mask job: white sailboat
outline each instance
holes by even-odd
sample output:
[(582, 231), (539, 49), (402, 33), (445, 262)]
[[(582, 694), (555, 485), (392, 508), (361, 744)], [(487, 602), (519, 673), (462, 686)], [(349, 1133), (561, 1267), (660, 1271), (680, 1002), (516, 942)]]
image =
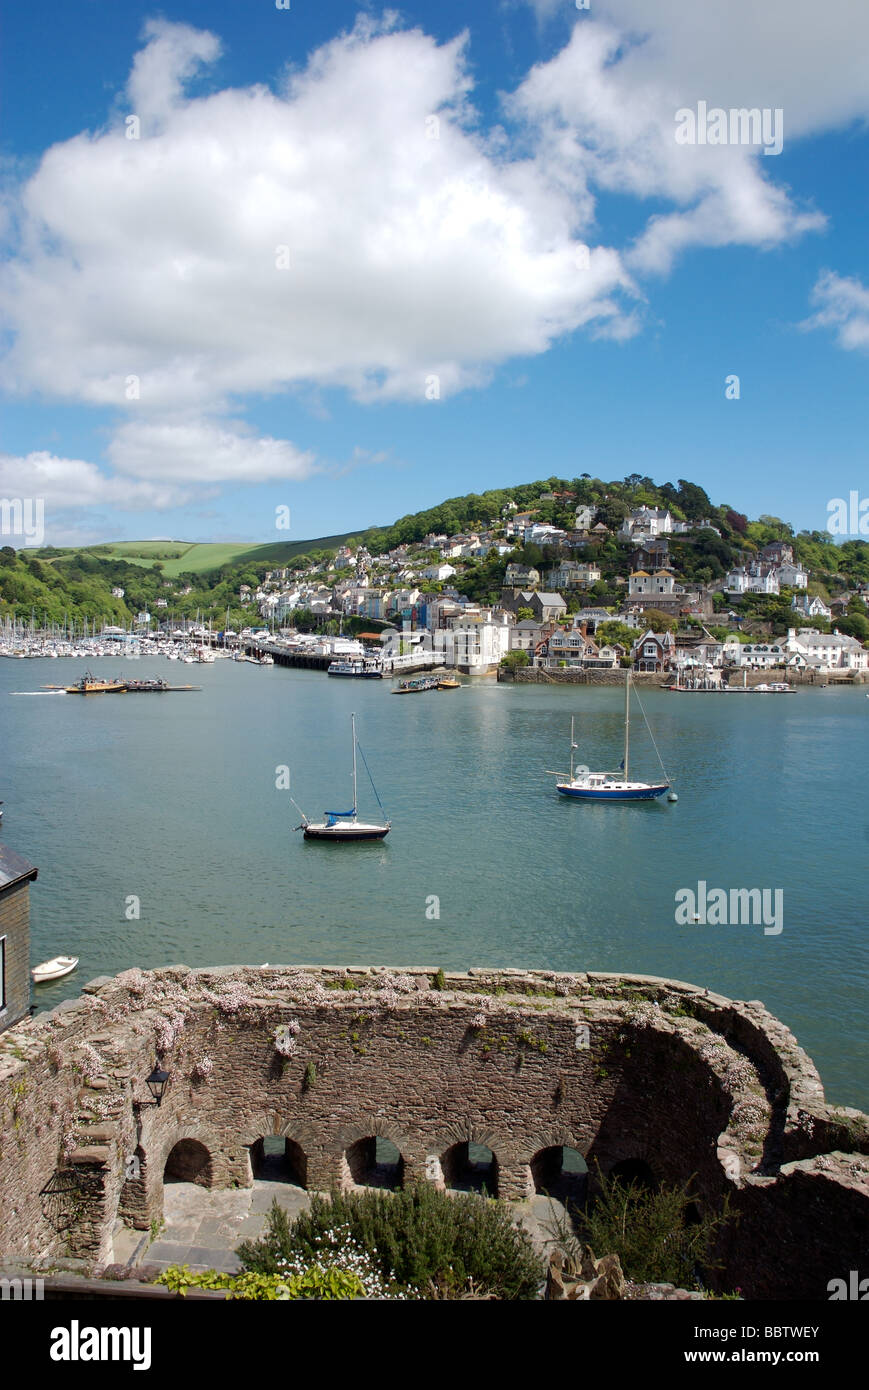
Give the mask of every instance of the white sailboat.
[[(668, 791), (670, 784), (668, 780), (652, 783), (629, 780), (630, 727), (630, 669), (626, 672), (625, 695), (624, 754), (620, 770), (616, 772), (591, 772), (586, 766), (574, 768), (574, 752), (578, 746), (574, 740), (574, 718), (571, 719), (571, 746), (569, 775), (557, 772), (547, 774), (557, 776), (556, 790), (562, 795), (579, 799), (613, 801), (629, 801), (653, 799)], [(675, 793), (671, 793), (669, 799), (675, 800)], [(667, 773), (661, 764), (665, 779)]]
[[(324, 821), (318, 823), (310, 822), (298, 803), (293, 802), (302, 817), (301, 824), (294, 829), (303, 829), (305, 839), (315, 839), (341, 841), (375, 840), (385, 838), (391, 827), (391, 821), (380, 822), (360, 821), (357, 815), (357, 743), (355, 723), (355, 714), (351, 714), (351, 723), (353, 754), (352, 776), (353, 784), (353, 805), (350, 811), (324, 811)], [(383, 807), (369, 772), (375, 796), (382, 811)]]

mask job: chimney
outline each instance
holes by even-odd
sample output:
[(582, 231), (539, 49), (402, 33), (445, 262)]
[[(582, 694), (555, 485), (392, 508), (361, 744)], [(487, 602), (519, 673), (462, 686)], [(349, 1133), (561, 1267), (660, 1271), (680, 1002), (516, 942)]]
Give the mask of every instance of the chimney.
[(583, 620), (579, 626), (580, 633), (583, 639), (586, 639), (587, 635), (587, 621)]

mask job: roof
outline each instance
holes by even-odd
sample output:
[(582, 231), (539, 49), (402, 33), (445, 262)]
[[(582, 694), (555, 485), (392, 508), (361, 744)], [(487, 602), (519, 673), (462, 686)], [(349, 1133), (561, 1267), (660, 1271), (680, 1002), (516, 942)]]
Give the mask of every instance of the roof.
[(4, 845), (0, 845), (0, 891), (20, 882), (36, 879), (38, 870), (25, 859)]
[(536, 597), (543, 603), (547, 605), (555, 605), (560, 604), (566, 607), (565, 601), (560, 594), (553, 592), (538, 591)]

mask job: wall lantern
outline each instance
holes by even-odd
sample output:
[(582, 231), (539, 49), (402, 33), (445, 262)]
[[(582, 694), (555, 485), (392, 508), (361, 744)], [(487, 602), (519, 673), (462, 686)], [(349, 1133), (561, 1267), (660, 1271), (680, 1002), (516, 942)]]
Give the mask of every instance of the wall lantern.
[(154, 1068), (146, 1080), (148, 1088), (154, 1098), (154, 1102), (158, 1107), (161, 1102), (165, 1088), (169, 1078), (169, 1073), (160, 1069), (158, 1062), (155, 1062)]

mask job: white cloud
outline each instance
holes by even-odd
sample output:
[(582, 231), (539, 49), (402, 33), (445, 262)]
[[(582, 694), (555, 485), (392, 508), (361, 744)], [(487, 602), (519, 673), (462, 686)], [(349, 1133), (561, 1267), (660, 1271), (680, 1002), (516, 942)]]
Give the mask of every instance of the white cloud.
[(217, 422), (198, 420), (129, 420), (115, 431), (108, 448), (110, 461), (117, 472), (143, 479), (207, 483), (244, 482), (253, 484), (276, 479), (303, 479), (314, 471), (314, 454), (299, 451), (290, 441), (258, 436), (241, 421)]
[(825, 271), (819, 277), (812, 291), (811, 302), (818, 307), (816, 313), (809, 317), (801, 326), (807, 329), (822, 328), (834, 328), (839, 346), (848, 350), (869, 348), (869, 289), (856, 277), (843, 277), (832, 271)]
[[(120, 419), (108, 449), (114, 477), (78, 460), (55, 460), (58, 487), (78, 469), (85, 498), (98, 480), (157, 507), (184, 487), (306, 476), (314, 460), (287, 441), (263, 438), (236, 419), (250, 396), (292, 391), (305, 398), (338, 386), (362, 401), (426, 398), (427, 382), (436, 375), (441, 397), (487, 383), (500, 363), (536, 354), (577, 329), (619, 341), (640, 331), (645, 301), (637, 277), (666, 272), (689, 246), (778, 245), (824, 225), (821, 213), (800, 207), (778, 179), (776, 161), (749, 147), (677, 146), (674, 112), (701, 99), (718, 106), (782, 107), (786, 142), (869, 116), (869, 9), (829, 0), (820, 16), (813, 0), (734, 0), (726, 6), (685, 5), (682, 0), (599, 0), (583, 13), (564, 0), (572, 31), (560, 53), (533, 68), (506, 104), (509, 126), (486, 131), (472, 108), (465, 34), (441, 45), (418, 29), (401, 30), (395, 15), (365, 20), (325, 45), (275, 93), (262, 85), (190, 96), (189, 81), (221, 54), (217, 36), (163, 20), (148, 22), (127, 86), (128, 109), (142, 120), (141, 139), (128, 139), (122, 110), (108, 128), (54, 145), (21, 189), (7, 224), (21, 235), (0, 275), (0, 300), (11, 338), (0, 372), (7, 391), (113, 407)], [(593, 241), (600, 194), (613, 192), (653, 208), (631, 247), (593, 245), (586, 269), (578, 263), (578, 244)], [(861, 317), (853, 313), (839, 335), (859, 341)], [(538, 14), (555, 14), (556, 5), (537, 0)], [(139, 381), (138, 400), (128, 400), (130, 377)]]
[(143, 36), (147, 41), (146, 45), (135, 57), (127, 87), (132, 112), (145, 122), (161, 122), (182, 101), (184, 83), (193, 76), (201, 65), (214, 62), (221, 53), (220, 40), (214, 35), (183, 24), (171, 24), (158, 20), (150, 20), (143, 26)]
[(531, 162), (501, 157), (473, 127), (463, 35), (441, 46), (418, 30), (383, 33), (367, 21), (321, 48), (279, 95), (259, 86), (181, 101), (179, 85), (195, 64), (216, 53), (216, 41), (164, 22), (152, 24), (131, 78), (131, 105), (160, 119), (138, 140), (125, 139), (124, 123), (92, 137), (83, 135), (50, 149), (23, 192), (24, 241), (1, 281), (0, 299), (18, 335), (1, 373), (6, 387), (124, 408), (127, 378), (140, 378), (139, 413), (229, 409), (233, 398), (305, 385), (342, 386), (362, 400), (424, 397), (426, 375), (439, 375), (442, 395), (486, 381), (494, 365), (516, 355), (544, 352), (555, 339), (582, 325), (620, 320), (622, 295), (633, 289), (615, 251), (595, 247), (588, 270), (576, 271), (574, 201)]
[(35, 451), (23, 456), (0, 454), (0, 495), (7, 497), (43, 498), (47, 509), (67, 510), (96, 505), (110, 505), (125, 511), (164, 509), (184, 503), (193, 494), (170, 481), (158, 483), (111, 476), (90, 461), (60, 457), (45, 451)]
[[(814, 35), (817, 16), (804, 0), (780, 7), (777, 0), (760, 7), (742, 0), (722, 8), (687, 7), (675, 0), (658, 0), (653, 8), (638, 0), (607, 0), (574, 25), (569, 42), (549, 61), (536, 66), (507, 103), (515, 118), (537, 129), (537, 161), (583, 198), (593, 189), (668, 202), (671, 210), (652, 214), (624, 261), (636, 274), (668, 273), (678, 255), (691, 246), (754, 245), (764, 249), (823, 227), (825, 220), (815, 209), (801, 209), (776, 181), (775, 158), (763, 155), (759, 145), (681, 145), (676, 142), (676, 112), (704, 100), (709, 107), (781, 109), (785, 142), (869, 112), (865, 81), (859, 82), (860, 63), (845, 61), (844, 84), (817, 81)], [(844, 11), (839, 0), (833, 0), (833, 31), (843, 30)], [(802, 9), (812, 24), (794, 38)], [(783, 20), (788, 15), (784, 33), (775, 23), (776, 15)], [(791, 57), (785, 76), (782, 51)]]

